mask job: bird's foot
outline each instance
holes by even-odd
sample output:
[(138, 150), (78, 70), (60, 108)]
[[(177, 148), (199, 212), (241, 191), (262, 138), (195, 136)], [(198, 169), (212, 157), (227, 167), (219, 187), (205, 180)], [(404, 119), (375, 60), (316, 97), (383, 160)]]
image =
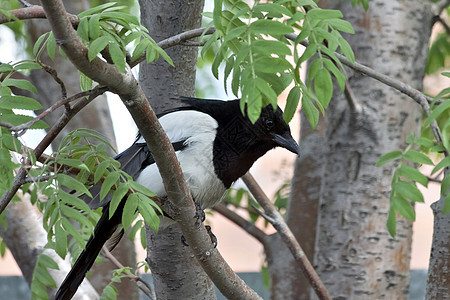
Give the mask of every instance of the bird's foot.
[(209, 236), (210, 236), (211, 241), (214, 246), (214, 248), (216, 248), (218, 243), (218, 241), (215, 235), (212, 233), (211, 226), (207, 225), (205, 227)]
[(205, 221), (205, 214), (203, 209), (199, 204), (195, 203), (196, 210), (195, 214), (194, 219), (196, 219), (195, 223), (197, 227), (197, 229), (200, 228), (201, 224)]

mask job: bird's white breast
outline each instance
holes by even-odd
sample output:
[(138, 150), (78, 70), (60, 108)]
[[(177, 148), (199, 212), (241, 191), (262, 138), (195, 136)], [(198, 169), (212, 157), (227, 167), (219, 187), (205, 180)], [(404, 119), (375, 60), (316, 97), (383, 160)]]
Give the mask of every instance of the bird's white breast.
[[(172, 143), (185, 140), (186, 147), (180, 151), (175, 152), (179, 161), (185, 178), (194, 200), (203, 208), (208, 208), (213, 206), (219, 202), (223, 197), (226, 191), (225, 187), (215, 174), (213, 162), (213, 145), (218, 124), (216, 120), (207, 114), (196, 111), (178, 111), (162, 116), (159, 120), (169, 138)], [(136, 180), (139, 183), (147, 187), (161, 197), (166, 196), (166, 192), (163, 185), (161, 177), (157, 169), (156, 163), (144, 168)]]

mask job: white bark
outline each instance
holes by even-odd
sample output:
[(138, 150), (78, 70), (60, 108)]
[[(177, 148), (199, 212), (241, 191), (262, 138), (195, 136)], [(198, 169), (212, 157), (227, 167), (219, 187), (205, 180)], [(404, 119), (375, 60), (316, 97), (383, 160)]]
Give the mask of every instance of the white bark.
[[(334, 298), (343, 299), (405, 299), (408, 293), (410, 252), (412, 228), (411, 223), (399, 217), (397, 223), (397, 237), (392, 239), (385, 228), (389, 205), (390, 183), (394, 168), (392, 164), (376, 169), (375, 164), (381, 155), (396, 149), (403, 149), (406, 137), (412, 132), (417, 134), (420, 127), (421, 113), (420, 107), (407, 97), (369, 78), (348, 71), (350, 87), (363, 108), (362, 112), (351, 110), (344, 96), (335, 96), (327, 113), (327, 154), (323, 157), (325, 164), (322, 184), (318, 234), (316, 249), (316, 263), (320, 276)], [(405, 82), (420, 90), (422, 85), (428, 40), (430, 33), (432, 16), (429, 5), (423, 1), (397, 1), (375, 0), (370, 2), (369, 12), (365, 12), (360, 8), (352, 8), (348, 2), (330, 5), (343, 11), (344, 17), (353, 24), (356, 34), (348, 38), (358, 61), (383, 73)]]

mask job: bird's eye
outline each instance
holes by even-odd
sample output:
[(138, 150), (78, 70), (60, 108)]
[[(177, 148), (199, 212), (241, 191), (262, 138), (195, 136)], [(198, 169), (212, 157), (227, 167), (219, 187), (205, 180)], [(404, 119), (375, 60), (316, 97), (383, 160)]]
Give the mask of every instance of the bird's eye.
[(274, 123), (273, 120), (269, 119), (266, 119), (265, 121), (265, 125), (268, 130), (270, 130), (274, 127)]

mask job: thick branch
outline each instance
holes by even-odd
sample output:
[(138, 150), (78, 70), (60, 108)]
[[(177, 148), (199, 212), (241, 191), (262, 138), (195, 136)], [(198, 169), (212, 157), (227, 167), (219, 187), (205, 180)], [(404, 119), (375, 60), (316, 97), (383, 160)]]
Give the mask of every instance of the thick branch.
[(204, 226), (199, 230), (195, 230), (192, 217), (195, 213), (195, 208), (171, 143), (158, 121), (143, 92), (129, 69), (122, 74), (113, 66), (97, 58), (90, 62), (87, 58), (87, 50), (74, 30), (66, 15), (64, 7), (61, 1), (53, 0), (41, 0), (56, 39), (74, 65), (84, 74), (103, 85), (110, 87), (112, 91), (119, 95), (132, 116), (154, 157), (159, 170), (170, 201), (174, 204), (169, 213), (179, 224), (185, 237), (197, 259), (207, 273), (224, 295), (230, 298), (251, 299), (259, 299), (258, 295), (252, 290), (235, 274), (212, 244)]
[[(10, 19), (3, 15), (0, 15), (0, 24), (2, 24), (18, 20), (37, 19), (42, 18), (46, 18), (45, 12), (44, 11), (42, 7), (40, 6), (34, 5), (36, 6), (32, 6), (13, 10), (9, 11), (16, 19)], [(74, 27), (77, 27), (79, 23), (79, 20), (77, 16), (72, 14), (67, 13), (67, 15), (70, 21)]]
[(263, 208), (267, 217), (267, 218), (276, 229), (290, 250), (296, 260), (299, 264), (305, 276), (308, 280), (319, 298), (320, 299), (325, 299), (330, 300), (332, 299), (327, 290), (304, 253), (301, 247), (296, 240), (293, 234), (281, 216), (249, 172), (247, 172), (242, 178), (245, 183), (254, 197)]

